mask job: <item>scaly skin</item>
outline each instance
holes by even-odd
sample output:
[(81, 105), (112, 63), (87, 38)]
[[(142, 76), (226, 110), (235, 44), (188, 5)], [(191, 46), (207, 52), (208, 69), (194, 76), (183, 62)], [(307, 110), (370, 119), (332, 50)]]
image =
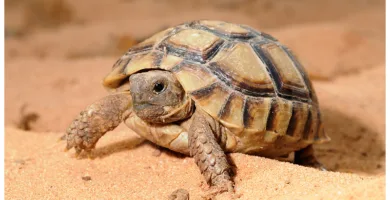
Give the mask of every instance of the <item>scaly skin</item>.
[(197, 111), (194, 115), (193, 121), (189, 131), (189, 137), (190, 155), (194, 157), (195, 161), (206, 180), (209, 185), (211, 185), (211, 189), (206, 197), (209, 198), (218, 194), (219, 193), (228, 192), (234, 195), (234, 191), (233, 182), (230, 174), (231, 170), (231, 167), (228, 162), (226, 156), (224, 152), (218, 143), (213, 133), (212, 129), (210, 125), (207, 121), (203, 113)]
[(112, 130), (118, 126), (128, 114), (127, 110), (131, 107), (131, 97), (129, 93), (119, 93), (117, 94), (109, 95), (95, 102), (89, 106), (78, 115), (76, 119), (74, 119), (67, 130), (66, 135), (67, 145), (65, 150), (68, 150), (74, 147), (76, 151), (76, 157), (84, 150), (90, 155), (91, 150), (94, 149), (96, 144), (101, 137), (107, 132)]

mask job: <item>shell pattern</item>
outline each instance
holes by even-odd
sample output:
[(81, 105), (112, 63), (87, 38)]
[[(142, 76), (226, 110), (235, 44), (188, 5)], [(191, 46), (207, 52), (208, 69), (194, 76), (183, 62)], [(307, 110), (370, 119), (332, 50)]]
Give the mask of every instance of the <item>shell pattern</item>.
[[(229, 133), (226, 140), (226, 149), (231, 151), (248, 153), (262, 151), (264, 155), (275, 154), (275, 149), (285, 149), (278, 154), (290, 152), (313, 143), (321, 143), (329, 140), (323, 129), (320, 110), (315, 92), (305, 70), (290, 50), (271, 36), (263, 32), (259, 32), (248, 26), (218, 21), (201, 20), (183, 24), (167, 29), (156, 34), (131, 49), (117, 61), (103, 83), (105, 87), (115, 89), (122, 88), (130, 75), (143, 70), (157, 68), (170, 71), (175, 74), (180, 83), (196, 104), (197, 108), (201, 108), (221, 123)], [(235, 142), (229, 142), (233, 137)]]

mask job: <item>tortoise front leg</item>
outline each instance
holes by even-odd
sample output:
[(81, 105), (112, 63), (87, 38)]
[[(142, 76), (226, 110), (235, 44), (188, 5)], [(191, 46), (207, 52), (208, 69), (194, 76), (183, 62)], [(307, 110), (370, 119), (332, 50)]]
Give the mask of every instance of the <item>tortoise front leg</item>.
[(89, 106), (78, 115), (73, 121), (68, 128), (66, 132), (66, 138), (67, 142), (66, 151), (74, 147), (76, 151), (76, 157), (84, 150), (88, 153), (93, 149), (100, 138), (107, 132), (112, 130), (118, 126), (122, 121), (126, 114), (128, 115), (130, 113), (126, 112), (131, 106), (131, 97), (129, 93), (119, 93), (107, 96), (95, 102)]
[(190, 155), (194, 157), (195, 161), (206, 180), (209, 185), (211, 185), (211, 189), (208, 196), (213, 196), (227, 191), (232, 194), (234, 193), (233, 181), (230, 173), (231, 171), (231, 167), (228, 162), (226, 156), (224, 152), (218, 143), (214, 135), (211, 127), (209, 122), (205, 118), (204, 114), (198, 111), (194, 114), (194, 118), (189, 131), (189, 139)]

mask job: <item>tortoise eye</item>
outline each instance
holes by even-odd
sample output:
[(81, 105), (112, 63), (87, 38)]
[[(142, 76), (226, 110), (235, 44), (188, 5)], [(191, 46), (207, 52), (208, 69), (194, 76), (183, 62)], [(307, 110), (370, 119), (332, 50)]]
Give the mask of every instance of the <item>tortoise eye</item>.
[(164, 83), (162, 82), (158, 82), (154, 83), (153, 91), (158, 94), (159, 93), (160, 93), (165, 90), (166, 87)]

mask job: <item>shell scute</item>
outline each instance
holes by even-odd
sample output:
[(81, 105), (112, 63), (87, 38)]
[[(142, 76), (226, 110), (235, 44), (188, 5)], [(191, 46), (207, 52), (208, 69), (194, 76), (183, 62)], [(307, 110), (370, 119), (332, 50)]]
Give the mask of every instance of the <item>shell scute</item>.
[(272, 100), (272, 98), (259, 98), (247, 97), (246, 99), (244, 111), (244, 125), (246, 129), (251, 130), (251, 132), (262, 132), (266, 130), (267, 125), (267, 121), (269, 114), (271, 106)]
[(125, 70), (125, 74), (132, 74), (138, 71), (145, 69), (149, 69), (158, 68), (159, 64), (160, 65), (162, 58), (162, 53), (156, 52), (149, 52), (151, 53), (137, 55), (133, 57), (133, 59), (128, 63), (126, 68)]
[(224, 41), (219, 37), (209, 32), (203, 30), (191, 29), (184, 29), (173, 35), (166, 40), (160, 45), (160, 49), (166, 48), (168, 53), (172, 54), (202, 63), (204, 63), (215, 54), (220, 47)]
[(194, 100), (196, 104), (200, 106), (204, 110), (214, 118), (218, 118), (220, 112), (224, 107), (224, 105), (226, 100), (230, 95), (231, 91), (225, 86), (219, 82), (216, 82), (212, 84), (205, 87), (192, 92), (190, 94)]
[(164, 40), (166, 37), (170, 35), (175, 28), (171, 27), (173, 28), (168, 28), (157, 33), (152, 35), (152, 36), (139, 43), (135, 46), (130, 49), (129, 52), (130, 53), (136, 49), (146, 49), (152, 47), (157, 44)]
[(206, 69), (198, 66), (196, 64), (187, 62), (182, 62), (173, 69), (172, 70), (181, 84), (185, 91), (186, 91), (190, 93), (193, 91), (201, 89), (199, 88), (204, 88), (211, 85), (213, 83), (217, 82), (217, 78)]
[(255, 96), (274, 96), (274, 87), (271, 78), (267, 72), (265, 64), (259, 59), (253, 50), (248, 44), (242, 43), (238, 43), (230, 49), (224, 49), (219, 52), (212, 61), (209, 66), (214, 73), (223, 81), (228, 85), (248, 95)]
[(309, 110), (307, 121), (305, 127), (302, 138), (305, 140), (314, 141), (324, 139), (326, 139), (326, 137), (320, 137), (320, 135), (323, 130), (322, 131), (321, 115), (319, 111), (315, 106), (311, 106), (311, 107)]
[(286, 97), (289, 99), (305, 100), (309, 100), (310, 95), (300, 71), (298, 71), (294, 61), (290, 57), (288, 53), (285, 50), (275, 43), (262, 42), (253, 46), (255, 50), (261, 59), (265, 62), (267, 67), (271, 74), (278, 91), (282, 97)]
[(270, 131), (274, 132), (281, 135), (285, 135), (287, 130), (292, 113), (292, 102), (284, 99), (278, 98), (276, 98), (272, 100), (270, 112), (267, 122), (267, 130)]
[(131, 61), (132, 57), (133, 56), (125, 55), (118, 59), (117, 62), (113, 65), (112, 70), (105, 78), (104, 77), (103, 84), (104, 86), (110, 88), (115, 88), (119, 87), (123, 79), (124, 79), (128, 76), (125, 74), (125, 70), (129, 62)]
[(286, 134), (292, 137), (297, 138), (301, 138), (305, 128), (305, 126), (307, 122), (310, 106), (307, 104), (299, 102), (293, 102), (293, 108), (291, 117), (288, 128)]
[(247, 39), (254, 37), (254, 36), (250, 30), (244, 28), (237, 24), (227, 23), (228, 22), (218, 21), (203, 20), (198, 22), (202, 29), (203, 28), (216, 34), (224, 37), (228, 37), (228, 39), (234, 38), (238, 38)]
[(159, 68), (166, 70), (170, 70), (181, 63), (183, 60), (183, 58), (173, 55), (169, 54), (164, 56), (163, 56), (162, 60), (160, 64)]
[(234, 129), (242, 130), (244, 128), (243, 121), (244, 103), (245, 97), (242, 95), (238, 93), (234, 92), (233, 91), (225, 101), (224, 105), (221, 109), (218, 116), (221, 120), (221, 123), (225, 125), (227, 127)]

